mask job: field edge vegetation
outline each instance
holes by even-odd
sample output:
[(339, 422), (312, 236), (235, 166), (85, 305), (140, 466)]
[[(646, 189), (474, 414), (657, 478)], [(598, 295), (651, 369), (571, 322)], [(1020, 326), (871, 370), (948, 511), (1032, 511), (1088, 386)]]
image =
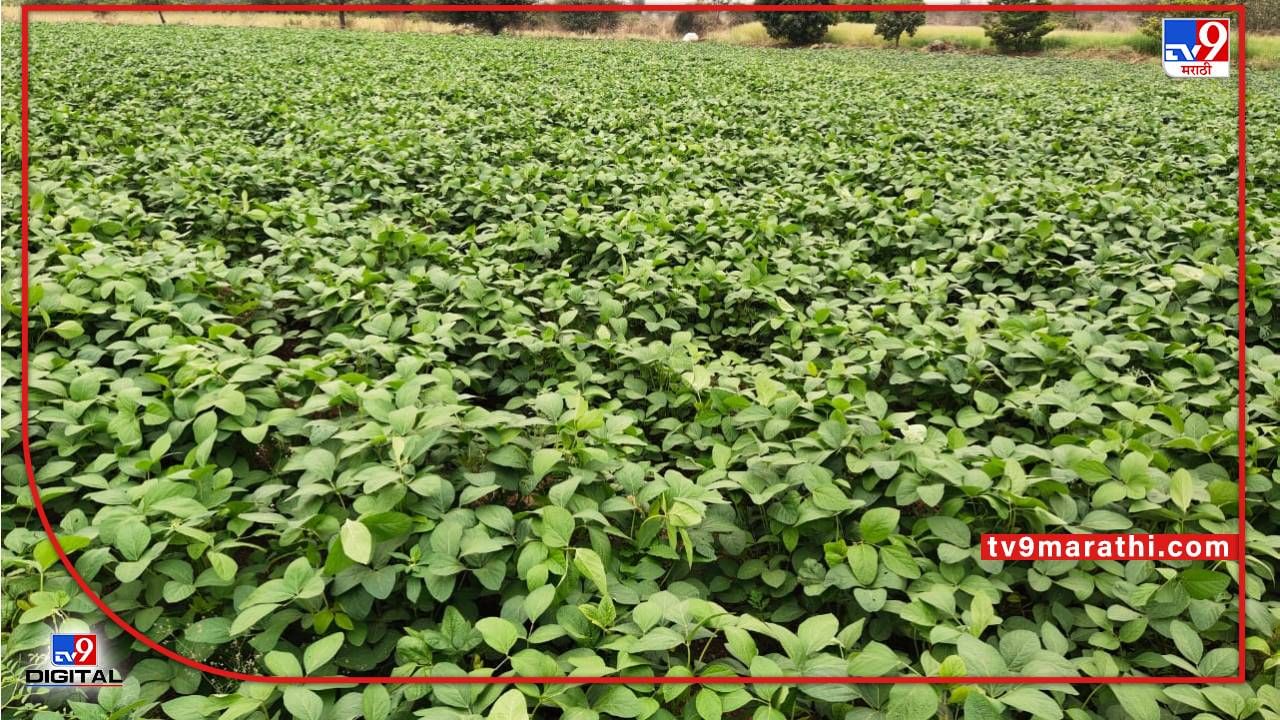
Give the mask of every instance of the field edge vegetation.
[[(195, 26), (324, 29), (337, 28), (337, 18), (330, 14), (221, 12), (165, 12), (163, 23), (156, 13), (126, 12), (81, 13), (52, 11), (32, 15), (33, 21), (138, 25), (174, 24)], [(938, 52), (993, 53), (991, 43), (979, 25), (926, 24), (911, 35), (902, 35), (899, 47), (875, 35), (873, 23), (865, 22), (840, 22), (831, 26), (818, 44), (825, 48), (875, 48)], [(1118, 30), (1078, 29), (1063, 26), (1045, 36), (1043, 54), (1053, 57), (1112, 60), (1131, 62), (1157, 62), (1157, 41), (1137, 28)], [(526, 37), (568, 37), (671, 41), (683, 33), (683, 14), (652, 12), (640, 17), (632, 16), (592, 31), (552, 18), (538, 18), (528, 27), (512, 27), (506, 33)], [(471, 34), (484, 32), (434, 19), (429, 15), (386, 15), (353, 14), (344, 20), (348, 29), (362, 31), (449, 34)], [(702, 30), (702, 38), (707, 41), (757, 47), (785, 47), (783, 43), (769, 37), (762, 23), (756, 20), (691, 24), (687, 27)], [(1248, 37), (1249, 68), (1256, 70), (1280, 69), (1280, 35), (1251, 32)], [(1, 12), (4, 22), (18, 22), (20, 8), (6, 5)]]

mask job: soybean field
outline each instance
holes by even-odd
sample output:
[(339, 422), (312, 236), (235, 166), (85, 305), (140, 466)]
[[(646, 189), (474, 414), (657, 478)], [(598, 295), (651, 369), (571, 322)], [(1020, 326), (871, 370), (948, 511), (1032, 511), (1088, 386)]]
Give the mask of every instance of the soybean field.
[[(981, 533), (1237, 533), (1237, 162), (1235, 81), (1171, 81), (1156, 64), (879, 50), (749, 48), (703, 43), (33, 23), (30, 77), (30, 450), (42, 501), (77, 570), (122, 619), (184, 656), (230, 672), (293, 676), (957, 676), (952, 685), (269, 685), (207, 675), (157, 655), (119, 630), (70, 580), (38, 522), (21, 453), (18, 34), (4, 30), (3, 615), (5, 676), (18, 676), (53, 628), (98, 630), (127, 679), (77, 705), (6, 679), (6, 710), (39, 718), (598, 719), (1280, 718), (1280, 656), (1277, 296), (1280, 292), (1280, 75), (1251, 74), (1246, 587), (1236, 562), (982, 561)], [(958, 676), (1227, 676), (1239, 672), (1239, 598), (1246, 596), (1246, 685), (988, 685)]]

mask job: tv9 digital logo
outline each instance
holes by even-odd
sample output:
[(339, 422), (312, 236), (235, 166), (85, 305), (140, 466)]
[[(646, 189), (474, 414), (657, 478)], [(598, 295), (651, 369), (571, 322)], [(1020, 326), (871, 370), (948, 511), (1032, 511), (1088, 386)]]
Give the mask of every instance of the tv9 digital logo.
[(59, 667), (78, 666), (97, 666), (97, 637), (92, 634), (52, 634), (51, 639), (51, 664)]
[(109, 652), (100, 652), (104, 649), (95, 633), (52, 633), (50, 637), (48, 656), (36, 659), (38, 663), (25, 669), (25, 685), (34, 688), (90, 688), (119, 687), (123, 682), (123, 674), (109, 664)]
[(1197, 77), (1228, 77), (1230, 73), (1230, 21), (1222, 18), (1208, 19), (1164, 18), (1162, 22), (1162, 65), (1167, 76), (1180, 78)]

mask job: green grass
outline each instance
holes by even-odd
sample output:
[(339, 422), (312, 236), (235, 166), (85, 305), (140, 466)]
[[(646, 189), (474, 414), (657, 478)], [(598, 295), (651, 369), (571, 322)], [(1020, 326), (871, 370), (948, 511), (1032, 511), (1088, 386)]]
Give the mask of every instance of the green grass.
[(752, 22), (733, 26), (723, 31), (714, 32), (710, 35), (710, 39), (741, 45), (769, 45), (775, 43), (769, 37), (762, 23), (758, 22)]
[(1280, 66), (1280, 35), (1248, 35), (1247, 40), (1247, 52), (1251, 62), (1255, 61), (1267, 64), (1267, 66)]
[(1135, 37), (1147, 38), (1139, 32), (1113, 32), (1086, 30), (1056, 30), (1046, 37), (1046, 42), (1052, 46), (1061, 47), (1100, 49), (1124, 49), (1132, 47), (1132, 43), (1136, 42)]
[[(1135, 52), (1156, 54), (1157, 48), (1155, 41), (1139, 32), (1115, 32), (1072, 30), (1056, 30), (1045, 38), (1047, 49), (1080, 52), (1094, 51)], [(914, 37), (902, 37), (901, 46), (916, 48), (923, 47), (936, 40), (943, 40), (962, 49), (973, 50), (989, 50), (991, 46), (982, 28), (978, 26), (926, 26), (918, 30)], [(843, 23), (832, 27), (828, 34), (829, 41), (844, 45), (875, 47), (889, 45), (886, 41), (874, 35), (874, 27), (870, 24)]]
[[(1158, 57), (1159, 40), (1137, 31), (1119, 32), (1057, 30), (1045, 37), (1048, 50), (1085, 53), (1093, 51), (1133, 52)], [(1267, 69), (1280, 66), (1280, 36), (1250, 34), (1247, 39), (1247, 52), (1251, 66)]]
[[(988, 48), (990, 44), (981, 28), (976, 26), (925, 26), (920, 28), (914, 36), (902, 36), (901, 46), (916, 48), (923, 47), (935, 40), (945, 40), (963, 49), (978, 50)], [(888, 43), (874, 34), (874, 26), (870, 24), (854, 23), (841, 23), (831, 28), (828, 33), (828, 41), (843, 45), (873, 47), (888, 46)]]

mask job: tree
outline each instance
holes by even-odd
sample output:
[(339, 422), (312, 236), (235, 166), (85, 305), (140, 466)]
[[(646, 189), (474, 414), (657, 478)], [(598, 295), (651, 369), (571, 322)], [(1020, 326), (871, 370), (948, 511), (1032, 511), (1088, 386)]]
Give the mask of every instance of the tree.
[(565, 12), (556, 14), (556, 22), (562, 29), (579, 33), (593, 33), (616, 30), (620, 23), (620, 13), (616, 12)]
[[(1003, 53), (1014, 53), (1037, 52), (1043, 49), (1043, 38), (1056, 27), (1048, 19), (1048, 13), (1040, 11), (1028, 12), (1001, 12), (988, 15), (983, 24), (985, 32), (995, 46), (997, 50)], [(1028, 4), (1048, 5), (1050, 0), (993, 0), (992, 5)]]
[[(784, 40), (793, 45), (810, 44), (820, 41), (825, 35), (829, 26), (836, 22), (836, 13), (816, 12), (792, 13), (788, 12), (763, 12), (757, 14), (771, 38)], [(818, 4), (829, 5), (831, 0), (820, 0), (812, 3), (807, 0), (757, 0), (756, 4)]]
[[(493, 35), (498, 35), (505, 29), (518, 26), (525, 20), (525, 14), (517, 12), (467, 11), (444, 13), (443, 21), (453, 24), (469, 25), (486, 31)], [(533, 4), (533, 0), (479, 0), (469, 4), (492, 5), (528, 5)]]
[(900, 42), (900, 37), (904, 32), (909, 36), (914, 36), (917, 29), (925, 23), (926, 17), (924, 12), (875, 12), (871, 14), (871, 18), (874, 23), (874, 33), (898, 46)]
[(1248, 21), (1248, 28), (1256, 30), (1275, 31), (1280, 29), (1280, 0), (1243, 0), (1242, 4), (1247, 5)]

